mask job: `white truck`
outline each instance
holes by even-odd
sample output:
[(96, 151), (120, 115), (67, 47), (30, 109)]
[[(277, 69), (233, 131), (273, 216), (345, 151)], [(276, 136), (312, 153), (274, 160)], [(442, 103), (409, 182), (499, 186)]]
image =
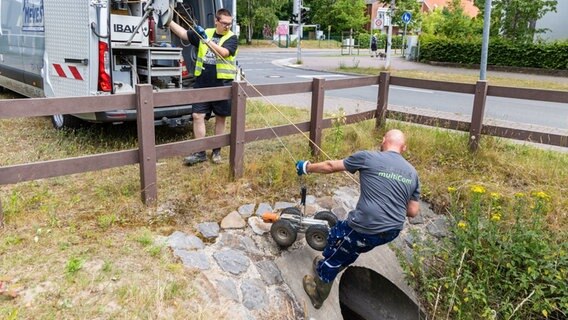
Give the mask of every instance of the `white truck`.
[[(164, 20), (171, 14), (180, 25), (199, 24), (205, 27), (213, 27), (216, 10), (225, 7), (234, 12), (236, 8), (235, 0), (27, 0), (0, 0), (0, 88), (6, 88), (27, 97), (54, 97), (100, 95), (133, 92), (137, 83), (149, 83), (157, 90), (179, 90), (187, 87), (193, 74), (192, 69), (195, 59), (195, 48), (172, 35), (169, 29), (163, 27)], [(136, 110), (117, 110), (112, 112), (66, 115), (53, 115), (52, 121), (55, 128), (77, 127), (83, 121), (99, 123), (117, 123), (136, 120)], [(191, 121), (191, 105), (155, 109), (155, 125), (183, 126)], [(173, 7), (177, 13), (171, 12)]]

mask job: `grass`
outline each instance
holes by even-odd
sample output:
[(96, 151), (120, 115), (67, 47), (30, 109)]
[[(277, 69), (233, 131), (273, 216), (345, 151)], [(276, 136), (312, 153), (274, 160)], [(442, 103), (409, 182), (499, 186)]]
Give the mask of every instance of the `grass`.
[[(462, 73), (445, 73), (433, 71), (407, 70), (391, 70), (391, 75), (408, 78), (453, 82), (474, 84), (479, 79), (478, 75)], [(523, 79), (512, 77), (508, 77), (488, 76), (487, 79), (490, 85), (514, 87), (527, 88), (534, 88), (554, 90), (568, 91), (568, 82), (558, 82), (527, 79)], [(385, 70), (381, 68), (369, 67), (358, 67), (358, 63), (353, 65), (341, 64), (336, 71), (366, 75), (376, 75)]]
[[(244, 179), (230, 181), (228, 162), (218, 166), (206, 163), (194, 168), (183, 167), (179, 158), (161, 159), (158, 165), (158, 206), (146, 209), (139, 200), (139, 167), (130, 166), (0, 187), (0, 198), (7, 226), (0, 231), (0, 270), (6, 270), (1, 276), (10, 280), (15, 287), (42, 288), (29, 304), (21, 299), (0, 301), (0, 318), (8, 318), (16, 314), (18, 318), (154, 318), (165, 317), (194, 319), (227, 318), (221, 307), (208, 305), (207, 298), (195, 290), (193, 284), (200, 275), (185, 270), (155, 239), (178, 230), (192, 232), (197, 222), (218, 221), (242, 204), (288, 200), (298, 194), (298, 182), (293, 169), (294, 160), (310, 158), (307, 141), (299, 135), (282, 138), (283, 144), (274, 139), (246, 144)], [(566, 236), (568, 195), (568, 155), (509, 143), (501, 139), (483, 137), (480, 150), (475, 156), (467, 151), (467, 135), (448, 131), (388, 121), (387, 128), (400, 128), (408, 134), (409, 150), (406, 156), (417, 168), (421, 177), (424, 199), (431, 202), (440, 213), (449, 206), (447, 186), (459, 187), (475, 183), (505, 195), (543, 191), (551, 196), (551, 210), (546, 218), (547, 226), (560, 239)], [(0, 165), (9, 165), (103, 152), (135, 147), (135, 130), (129, 126), (91, 127), (72, 132), (55, 132), (46, 118), (0, 120)], [(374, 120), (324, 131), (323, 150), (335, 157), (343, 157), (356, 150), (375, 148), (384, 130), (374, 130)], [(247, 109), (247, 128), (255, 128), (288, 123), (281, 115), (263, 103), (251, 102)], [(309, 193), (319, 197), (330, 194), (337, 186), (354, 184), (343, 175), (311, 175), (306, 178)], [(159, 143), (189, 138), (191, 133), (159, 129), (157, 133)], [(281, 106), (285, 116), (296, 122), (308, 120), (309, 111)], [(223, 156), (228, 156), (228, 148), (223, 148)]]

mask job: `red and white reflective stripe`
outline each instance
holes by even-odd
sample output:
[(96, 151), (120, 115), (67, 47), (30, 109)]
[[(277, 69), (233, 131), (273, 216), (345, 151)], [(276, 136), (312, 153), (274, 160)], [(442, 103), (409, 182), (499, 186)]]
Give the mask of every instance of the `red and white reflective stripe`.
[[(54, 68), (56, 72), (59, 77), (68, 78), (72, 78), (76, 80), (84, 80), (76, 66), (70, 66), (58, 64), (53, 64)], [(65, 69), (69, 69), (68, 70), (67, 74)]]

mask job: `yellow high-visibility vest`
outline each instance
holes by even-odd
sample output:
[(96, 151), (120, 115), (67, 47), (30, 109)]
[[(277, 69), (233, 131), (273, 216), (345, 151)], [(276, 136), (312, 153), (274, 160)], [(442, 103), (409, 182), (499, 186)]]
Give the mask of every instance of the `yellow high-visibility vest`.
[[(236, 75), (237, 70), (235, 62), (235, 58), (237, 53), (236, 51), (235, 54), (231, 56), (224, 58), (224, 60), (219, 57), (217, 57), (216, 63), (217, 79), (225, 79), (234, 80)], [(199, 43), (198, 51), (194, 74), (196, 77), (201, 75), (203, 68), (203, 64), (205, 56), (209, 48), (207, 45), (202, 42)], [(223, 35), (219, 41), (218, 45), (221, 46), (229, 38), (235, 34), (229, 30), (225, 35)], [(205, 30), (205, 31), (209, 40), (212, 38), (215, 32), (216, 28), (210, 28)]]

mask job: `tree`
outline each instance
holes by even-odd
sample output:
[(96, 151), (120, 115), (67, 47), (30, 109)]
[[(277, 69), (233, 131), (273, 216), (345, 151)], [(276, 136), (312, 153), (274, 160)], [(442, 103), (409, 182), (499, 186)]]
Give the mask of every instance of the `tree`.
[(331, 14), (333, 18), (334, 25), (337, 30), (348, 30), (352, 29), (355, 31), (360, 31), (365, 24), (369, 22), (369, 17), (365, 15), (366, 6), (364, 0), (336, 0), (334, 4), (331, 7)]
[[(552, 11), (556, 13), (557, 0), (492, 0), (491, 28), (491, 36), (501, 35), (505, 39), (521, 42), (532, 42), (536, 34), (544, 33), (548, 29), (536, 29), (536, 21), (541, 18), (547, 13)], [(480, 10), (479, 14), (483, 17), (484, 12), (485, 0), (475, 0), (475, 4)]]
[(460, 0), (452, 0), (448, 7), (441, 9), (437, 9), (423, 17), (422, 30), (424, 33), (438, 36), (444, 36), (453, 39), (462, 39), (474, 37), (480, 38), (482, 31), (482, 22), (478, 19), (472, 19), (465, 14)]
[[(289, 7), (289, 0), (239, 0), (237, 3), (237, 15), (239, 24), (244, 32), (245, 32), (247, 44), (251, 44), (254, 33), (260, 34), (265, 26), (265, 25), (272, 29), (276, 27), (279, 19), (282, 15), (283, 8), (285, 9)], [(288, 16), (288, 14), (284, 14), (284, 16)]]
[[(395, 6), (394, 11), (392, 15), (392, 21), (393, 25), (400, 26), (404, 26), (404, 22), (402, 20), (402, 16), (405, 11), (411, 12), (412, 16), (412, 20), (407, 26), (408, 30), (412, 30), (421, 25), (422, 18), (421, 9), (421, 5), (418, 1), (414, 0), (395, 0)], [(392, 0), (380, 0), (380, 2), (390, 7), (392, 3)]]
[(331, 26), (333, 30), (340, 31), (345, 31), (353, 28), (355, 32), (361, 30), (365, 24), (369, 22), (369, 17), (365, 15), (366, 7), (364, 0), (303, 0), (305, 6), (310, 7), (310, 22), (314, 24), (319, 24), (321, 29), (324, 30)]

